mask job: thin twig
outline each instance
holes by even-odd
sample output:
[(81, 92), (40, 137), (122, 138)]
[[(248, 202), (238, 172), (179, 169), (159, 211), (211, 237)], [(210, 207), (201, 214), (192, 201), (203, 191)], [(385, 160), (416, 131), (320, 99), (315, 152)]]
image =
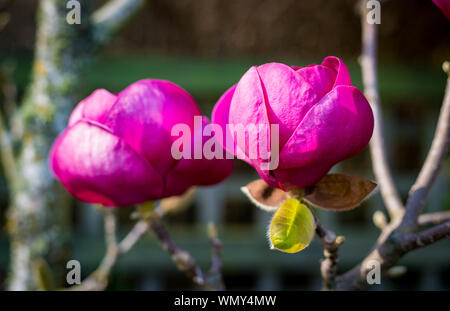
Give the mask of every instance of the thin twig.
[(194, 260), (189, 253), (181, 249), (173, 240), (158, 216), (154, 214), (155, 215), (150, 216), (148, 220), (150, 226), (150, 230), (154, 233), (155, 237), (159, 240), (165, 250), (170, 254), (178, 269), (183, 272), (196, 284), (202, 287), (205, 286), (205, 278), (202, 271), (196, 264)]
[(127, 253), (137, 242), (147, 230), (148, 226), (147, 222), (142, 220), (136, 223), (132, 229), (120, 243), (117, 242), (116, 235), (116, 217), (112, 208), (105, 208), (104, 213), (105, 239), (106, 240), (107, 248), (104, 258), (98, 268), (92, 273), (80, 284), (69, 288), (69, 290), (78, 290), (87, 291), (98, 290), (96, 291), (104, 290), (107, 286), (110, 273), (120, 256)]
[[(162, 221), (162, 216), (169, 211), (162, 208), (155, 208), (153, 202), (138, 205), (138, 215), (144, 220), (148, 222), (150, 229), (166, 251), (170, 254), (178, 269), (182, 272), (197, 285), (207, 290), (225, 290), (221, 273), (221, 263), (222, 245), (217, 236), (217, 231), (213, 224), (208, 226), (208, 234), (210, 238), (212, 247), (212, 266), (209, 272), (204, 272), (195, 262), (191, 255), (186, 251), (180, 248), (171, 237), (168, 231), (165, 227)], [(185, 195), (170, 199), (172, 203), (186, 204), (186, 200), (190, 201), (194, 195), (189, 191)], [(175, 206), (169, 210), (179, 210)]]
[(447, 84), (444, 99), (434, 137), (429, 152), (416, 181), (410, 190), (408, 199), (406, 205), (406, 213), (401, 225), (405, 232), (413, 232), (417, 226), (417, 220), (423, 209), (426, 197), (436, 178), (449, 147), (450, 141), (450, 75), (447, 80)]
[(316, 226), (316, 232), (317, 236), (321, 239), (324, 250), (324, 254), (325, 258), (321, 262), (321, 274), (323, 282), (323, 290), (334, 290), (336, 285), (335, 279), (337, 274), (338, 254), (338, 247), (344, 242), (345, 238), (342, 236), (338, 236), (333, 232), (327, 229), (321, 224), (317, 218), (315, 218)]
[(93, 30), (93, 34), (96, 44), (101, 45), (109, 40), (117, 31), (123, 27), (130, 18), (138, 12), (141, 7), (145, 4), (146, 0), (110, 0), (105, 4), (94, 12), (91, 17)]
[(118, 244), (119, 254), (123, 254), (127, 253), (148, 230), (149, 226), (147, 222), (143, 220), (141, 220), (137, 222), (133, 228), (122, 241)]
[(0, 111), (0, 155), (3, 166), (4, 173), (7, 181), (10, 186), (16, 179), (17, 175), (17, 171), (16, 164), (14, 156), (10, 134), (7, 130), (4, 124), (3, 120), (3, 116)]
[(418, 225), (420, 226), (437, 225), (449, 220), (450, 220), (450, 211), (445, 211), (447, 212), (439, 212), (424, 214), (420, 215), (418, 219)]
[(208, 280), (207, 285), (208, 283), (210, 289), (215, 290), (225, 290), (224, 282), (222, 276), (222, 258), (223, 246), (221, 241), (219, 240), (216, 226), (211, 222), (208, 226), (208, 235), (210, 239), (212, 248), (211, 249), (211, 255), (212, 263), (211, 268), (208, 274)]
[(406, 251), (410, 251), (419, 248), (427, 246), (436, 242), (442, 239), (450, 236), (450, 221), (447, 221), (429, 229), (416, 233), (406, 235), (402, 242), (402, 246)]
[(360, 58), (364, 88), (364, 92), (372, 108), (374, 116), (374, 129), (372, 138), (370, 142), (370, 149), (374, 172), (376, 179), (380, 185), (380, 191), (388, 211), (391, 218), (398, 218), (402, 216), (404, 212), (403, 206), (396, 188), (388, 165), (383, 133), (383, 124), (378, 87), (377, 76), (377, 40), (378, 24), (368, 24), (366, 17), (368, 12), (366, 5), (366, 1), (361, 1), (362, 42), (362, 54)]
[[(423, 208), (425, 198), (438, 172), (449, 143), (450, 101), (450, 88), (448, 79), (445, 97), (434, 139), (428, 156), (416, 182), (410, 192), (406, 207), (406, 213), (401, 217), (392, 217), (390, 222), (382, 225), (382, 231), (370, 253), (357, 266), (336, 278), (338, 290), (356, 290), (367, 287), (366, 276), (374, 260), (379, 263), (384, 273), (396, 264), (398, 260), (408, 252), (417, 248), (426, 246), (450, 235), (450, 220), (429, 229), (418, 233), (413, 233), (419, 223), (426, 224), (435, 221), (438, 217), (427, 215), (419, 216)], [(364, 6), (363, 8), (362, 22), (363, 32), (363, 45), (366, 52), (366, 57), (362, 63), (363, 76), (368, 75), (372, 77), (372, 82), (376, 81), (374, 74), (376, 69), (375, 54), (377, 40), (376, 35), (376, 26), (366, 23)], [(447, 73), (450, 66), (447, 61), (443, 66)], [(383, 196), (386, 205), (392, 203)], [(382, 145), (375, 145), (373, 149), (380, 148)], [(371, 161), (376, 162), (378, 157), (373, 157)], [(390, 211), (392, 206), (388, 207)]]
[(224, 290), (225, 288), (222, 278), (221, 271), (222, 262), (221, 264), (222, 244), (218, 238), (217, 233), (210, 229), (209, 230), (209, 234), (212, 246), (212, 267), (208, 273), (203, 272), (201, 268), (197, 265), (191, 255), (186, 251), (180, 248), (171, 237), (161, 220), (158, 214), (153, 213), (152, 215), (148, 216), (147, 220), (149, 223), (150, 229), (166, 251), (170, 254), (178, 269), (184, 273), (197, 285), (207, 290)]

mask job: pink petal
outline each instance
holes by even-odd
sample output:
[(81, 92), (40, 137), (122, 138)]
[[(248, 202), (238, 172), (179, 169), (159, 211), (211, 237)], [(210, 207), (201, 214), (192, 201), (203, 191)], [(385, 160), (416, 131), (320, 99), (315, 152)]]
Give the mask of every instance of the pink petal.
[(322, 177), (325, 169), (330, 168), (338, 162), (356, 155), (363, 150), (370, 140), (373, 129), (373, 116), (370, 106), (362, 93), (356, 88), (352, 86), (338, 86), (310, 110), (291, 137), (280, 152), (280, 163), (279, 167), (280, 173), (285, 169), (293, 168), (297, 169), (289, 181), (299, 187), (307, 186), (312, 179), (316, 181)]
[[(192, 132), (191, 143), (191, 158), (187, 159), (183, 157), (177, 163), (167, 174), (166, 179), (166, 191), (165, 196), (179, 195), (192, 185), (212, 185), (221, 182), (231, 174), (233, 170), (233, 160), (229, 159), (226, 159), (225, 151), (220, 147), (222, 150), (222, 159), (213, 158), (208, 160), (203, 152), (200, 159), (195, 159), (194, 154), (195, 147), (194, 144), (194, 131), (198, 131), (199, 134), (202, 134), (204, 128), (209, 122), (207, 118), (203, 116), (202, 123)], [(209, 136), (203, 136), (201, 145), (203, 150), (204, 143), (212, 138)], [(221, 146), (220, 143), (215, 146)]]
[(269, 63), (258, 67), (257, 70), (267, 102), (269, 121), (280, 125), (280, 148), (284, 145), (287, 140), (292, 134), (309, 109), (331, 90), (336, 76), (336, 71), (327, 67), (314, 65), (302, 68), (296, 71), (286, 65), (277, 63)]
[[(222, 129), (223, 133), (222, 141), (218, 141), (224, 149), (230, 154), (236, 156), (238, 152), (234, 152), (238, 150), (240, 155), (246, 155), (234, 141), (234, 149), (232, 144), (227, 146), (226, 141), (226, 136), (231, 137), (230, 129), (227, 125), (229, 124), (229, 115), (231, 102), (236, 89), (236, 85), (234, 85), (225, 92), (220, 98), (217, 102), (212, 112), (212, 123), (220, 125)], [(249, 163), (251, 162), (246, 157), (241, 159)]]
[[(237, 85), (231, 101), (229, 113), (229, 123), (237, 128), (240, 126), (245, 130), (245, 139), (243, 140), (235, 137), (238, 149), (243, 151), (245, 158), (249, 158), (249, 151), (252, 150), (258, 151), (259, 134), (256, 127), (251, 127), (247, 125), (265, 125), (270, 126), (270, 124), (267, 113), (268, 106), (266, 103), (264, 91), (262, 87), (258, 72), (256, 67), (251, 67), (241, 79)], [(236, 152), (233, 153), (237, 156)]]
[(176, 124), (183, 123), (193, 128), (194, 116), (201, 113), (192, 97), (179, 86), (167, 81), (149, 79), (136, 82), (120, 93), (116, 102), (111, 109), (105, 124), (117, 135), (123, 138), (131, 147), (150, 161), (154, 168), (162, 175), (175, 164), (175, 160), (171, 155), (171, 145), (175, 138), (171, 136), (172, 127)]
[(110, 109), (116, 100), (116, 96), (103, 89), (98, 89), (85, 99), (78, 104), (73, 111), (69, 119), (68, 126), (71, 126), (83, 118), (91, 120), (103, 124), (108, 113)]
[(327, 56), (322, 63), (322, 65), (334, 70), (336, 72), (335, 81), (333, 87), (334, 88), (339, 85), (351, 85), (351, 78), (348, 70), (346, 66), (342, 60), (337, 57), (331, 56)]
[(122, 206), (135, 204), (160, 198), (162, 194), (163, 183), (160, 176), (144, 158), (139, 155), (121, 139), (114, 135), (101, 125), (90, 121), (81, 121), (65, 130), (58, 138), (52, 148), (50, 156), (51, 169), (69, 192), (78, 199), (90, 203), (95, 203), (110, 206)]
[(442, 12), (450, 22), (450, 1), (448, 0), (433, 0), (433, 3), (440, 8)]

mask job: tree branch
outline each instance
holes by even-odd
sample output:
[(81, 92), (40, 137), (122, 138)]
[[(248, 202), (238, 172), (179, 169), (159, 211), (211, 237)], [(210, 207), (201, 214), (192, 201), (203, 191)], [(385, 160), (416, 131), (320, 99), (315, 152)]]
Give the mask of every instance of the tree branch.
[(50, 148), (58, 134), (64, 129), (71, 111), (79, 98), (77, 92), (81, 77), (80, 73), (99, 48), (105, 45), (112, 36), (139, 7), (144, 1), (131, 0), (125, 1), (113, 0), (94, 14), (90, 14), (93, 0), (81, 0), (81, 25), (69, 25), (66, 19), (67, 1), (55, 0), (40, 0), (37, 18), (37, 31), (32, 78), (23, 101), (16, 113), (15, 124), (19, 123), (17, 140), (22, 144), (17, 149), (15, 160), (18, 174), (16, 180), (10, 188), (11, 205), (8, 211), (8, 229), (11, 239), (11, 254), (8, 290), (34, 290), (37, 285), (32, 272), (33, 262), (43, 257), (52, 267), (62, 272), (67, 254), (64, 247), (68, 242), (69, 233), (65, 229), (70, 218), (69, 207), (69, 198), (58, 180), (53, 177), (48, 167), (48, 156)]
[(154, 212), (152, 212), (142, 216), (148, 221), (150, 229), (166, 251), (170, 254), (178, 269), (184, 273), (197, 285), (207, 290), (224, 290), (225, 288), (222, 280), (221, 271), (221, 261), (222, 243), (218, 240), (216, 230), (210, 226), (209, 231), (208, 229), (212, 245), (212, 266), (209, 273), (205, 273), (195, 262), (195, 261), (188, 252), (180, 248), (171, 237), (169, 233), (163, 224), (160, 215)]
[(131, 17), (137, 13), (141, 7), (145, 4), (146, 0), (111, 0), (93, 13), (91, 17), (92, 22), (94, 42), (100, 46), (109, 41), (112, 36), (129, 21)]
[[(429, 153), (415, 184), (411, 189), (404, 214), (398, 212), (397, 208), (392, 209), (395, 204), (391, 196), (393, 192), (383, 194), (383, 186), (381, 187), (384, 201), (392, 216), (390, 222), (378, 221), (382, 231), (370, 253), (357, 266), (336, 278), (338, 290), (357, 290), (367, 286), (366, 277), (372, 266), (373, 261), (378, 262), (383, 273), (387, 272), (403, 256), (408, 252), (417, 248), (426, 246), (450, 235), (450, 220), (419, 233), (412, 233), (417, 227), (417, 223), (428, 224), (445, 219), (449, 215), (441, 213), (419, 216), (422, 210), (425, 198), (438, 172), (449, 143), (450, 101), (450, 88), (448, 79), (445, 97), (434, 139)], [(376, 26), (366, 23), (366, 9), (363, 4), (362, 9), (363, 44), (364, 54), (361, 64), (365, 81), (365, 87), (369, 88), (368, 96), (371, 103), (377, 103), (376, 78)], [(374, 170), (380, 169), (386, 163), (378, 158), (384, 153), (377, 149), (382, 148), (381, 132), (379, 130), (374, 132), (371, 148), (373, 154)], [(385, 176), (381, 176), (380, 184), (391, 191), (395, 190), (386, 181)], [(379, 122), (379, 112), (375, 104), (376, 117), (376, 122)], [(444, 66), (444, 70), (450, 67), (447, 61)], [(369, 96), (375, 96), (375, 100)]]
[(437, 225), (449, 220), (450, 220), (450, 211), (446, 211), (448, 212), (439, 212), (424, 214), (420, 215), (418, 219), (418, 225), (420, 226)]
[[(415, 183), (412, 187), (409, 193), (409, 197), (406, 204), (406, 213), (401, 225), (403, 230), (406, 232), (413, 232), (417, 226), (417, 220), (423, 209), (425, 202), (425, 200), (433, 183), (437, 176), (450, 144), (450, 75), (447, 79), (446, 89), (444, 99), (435, 133), (432, 144), (424, 164)], [(444, 63), (444, 68), (449, 66), (449, 62)]]
[(450, 222), (448, 219), (447, 221), (429, 229), (418, 233), (409, 234), (405, 236), (404, 240), (402, 242), (402, 247), (408, 251), (427, 246), (449, 236), (450, 236)]
[(148, 220), (150, 226), (150, 230), (154, 233), (155, 237), (159, 240), (165, 250), (170, 254), (178, 269), (183, 272), (196, 284), (202, 287), (205, 286), (205, 278), (201, 269), (197, 266), (195, 262), (188, 252), (185, 251), (178, 247), (178, 246), (172, 239), (158, 216), (152, 215)]
[(336, 285), (335, 279), (337, 274), (338, 254), (338, 248), (346, 239), (342, 236), (338, 236), (333, 232), (323, 227), (317, 218), (315, 218), (316, 226), (316, 232), (317, 236), (321, 239), (324, 249), (324, 254), (325, 258), (321, 262), (321, 274), (323, 282), (323, 290), (334, 290)]
[(216, 226), (211, 222), (208, 226), (208, 235), (210, 239), (212, 248), (211, 253), (212, 263), (211, 268), (208, 274), (208, 280), (207, 284), (210, 284), (209, 288), (213, 290), (225, 290), (225, 287), (222, 276), (222, 258), (223, 246), (221, 241), (219, 240)]
[(79, 291), (90, 291), (94, 290), (98, 291), (103, 290), (107, 287), (110, 273), (120, 256), (127, 253), (137, 242), (148, 229), (148, 225), (147, 222), (142, 220), (136, 223), (132, 229), (120, 243), (117, 242), (116, 233), (116, 220), (115, 211), (111, 208), (104, 208), (104, 216), (105, 238), (107, 249), (104, 257), (98, 268), (92, 273), (79, 285), (74, 286), (68, 289), (70, 290)]
[(370, 103), (374, 116), (374, 130), (372, 138), (370, 142), (370, 149), (374, 173), (377, 180), (380, 186), (380, 191), (390, 216), (392, 219), (401, 217), (404, 213), (404, 209), (395, 185), (388, 165), (383, 133), (383, 123), (377, 81), (377, 48), (378, 42), (377, 38), (378, 24), (369, 24), (366, 19), (368, 12), (366, 5), (366, 1), (361, 1), (362, 42), (362, 54), (360, 58), (364, 88), (364, 93)]
[(16, 164), (14, 156), (10, 134), (7, 130), (4, 124), (3, 120), (3, 116), (0, 111), (0, 155), (3, 166), (3, 170), (7, 181), (10, 186), (16, 179), (17, 175), (17, 171)]

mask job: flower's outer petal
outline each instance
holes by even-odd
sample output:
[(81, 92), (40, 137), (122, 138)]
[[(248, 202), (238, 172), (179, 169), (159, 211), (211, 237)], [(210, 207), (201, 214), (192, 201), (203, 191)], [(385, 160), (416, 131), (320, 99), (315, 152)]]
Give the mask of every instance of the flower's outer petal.
[(154, 80), (149, 79), (136, 82), (120, 93), (116, 102), (110, 111), (105, 125), (112, 129), (114, 134), (121, 137), (135, 150), (149, 160), (153, 167), (163, 176), (176, 162), (171, 153), (171, 145), (176, 138), (171, 136), (172, 127), (177, 124), (187, 124), (192, 130), (194, 121), (194, 116), (202, 114), (192, 97), (180, 87), (168, 81)]
[(296, 70), (283, 64), (277, 63), (270, 63), (259, 66), (257, 69), (267, 104), (268, 116), (271, 123), (279, 124), (280, 138), (280, 149), (292, 134), (311, 107), (317, 103), (332, 89), (336, 74), (335, 70), (325, 66), (317, 65), (313, 65)]
[(448, 0), (432, 0), (436, 6), (438, 6), (449, 21), (450, 21), (450, 1)]
[(334, 70), (336, 74), (334, 79), (334, 83), (333, 88), (334, 88), (340, 85), (351, 85), (351, 78), (348, 69), (344, 63), (340, 58), (332, 56), (327, 56), (322, 63), (322, 66), (324, 66)]
[[(222, 141), (218, 141), (226, 151), (230, 154), (236, 156), (239, 150), (241, 155), (246, 155), (235, 142), (232, 144), (227, 146), (226, 141), (226, 137), (231, 137), (230, 129), (229, 124), (229, 115), (231, 102), (236, 89), (236, 85), (234, 85), (225, 92), (220, 98), (217, 102), (213, 109), (212, 114), (212, 123), (220, 125), (222, 129), (223, 134)], [(246, 157), (242, 159), (248, 163), (251, 161)]]
[[(166, 191), (165, 196), (169, 196), (178, 195), (184, 192), (188, 188), (193, 185), (205, 186), (219, 183), (229, 176), (233, 170), (233, 159), (226, 159), (226, 152), (219, 143), (214, 145), (222, 149), (221, 155), (222, 159), (213, 158), (208, 160), (203, 152), (200, 159), (195, 159), (194, 154), (194, 138), (195, 132), (193, 132), (191, 139), (191, 159), (181, 158), (173, 168), (168, 173), (166, 177)], [(202, 134), (205, 127), (210, 121), (204, 116), (202, 119), (202, 123), (197, 126), (194, 131), (202, 131), (197, 133)], [(203, 136), (202, 141), (202, 150), (205, 143), (211, 139), (216, 139), (209, 136)]]
[[(245, 156), (250, 162), (259, 160), (258, 155), (260, 151), (258, 147), (262, 135), (268, 135), (270, 138), (270, 123), (268, 118), (264, 93), (256, 66), (252, 67), (246, 72), (237, 85), (231, 101), (229, 113), (229, 131), (234, 138), (233, 142), (244, 152)], [(258, 130), (258, 127), (266, 127), (266, 131), (264, 132)], [(241, 133), (240, 137), (233, 133)], [(231, 143), (227, 139), (227, 144)]]
[(108, 115), (109, 110), (113, 105), (116, 99), (116, 95), (110, 93), (106, 90), (102, 89), (98, 89), (85, 99), (78, 104), (73, 111), (69, 119), (68, 125), (69, 127), (73, 125), (83, 118), (97, 122), (103, 124), (107, 115)]
[(72, 195), (84, 202), (101, 204), (107, 206), (126, 206), (160, 198), (163, 190), (163, 183), (161, 177), (143, 157), (138, 154), (121, 139), (113, 134), (106, 128), (99, 124), (89, 121), (80, 121), (64, 131), (55, 142), (50, 153), (50, 165), (53, 172)]
[[(352, 86), (338, 86), (309, 111), (292, 136), (280, 152), (279, 170), (274, 172), (278, 180), (291, 186), (303, 187), (310, 185), (312, 181), (317, 181), (336, 163), (360, 153), (367, 145), (372, 135), (374, 122), (371, 109), (363, 94), (356, 88)], [(296, 169), (291, 175), (289, 169)], [(285, 176), (290, 176), (287, 180)]]

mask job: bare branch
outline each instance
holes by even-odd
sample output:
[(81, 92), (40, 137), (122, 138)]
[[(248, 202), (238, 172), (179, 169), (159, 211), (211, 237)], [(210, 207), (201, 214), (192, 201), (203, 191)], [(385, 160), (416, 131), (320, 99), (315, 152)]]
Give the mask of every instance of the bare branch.
[(222, 276), (222, 261), (221, 257), (222, 257), (223, 246), (220, 240), (219, 240), (216, 226), (211, 222), (208, 226), (208, 235), (211, 241), (212, 250), (211, 253), (212, 263), (211, 268), (208, 274), (208, 280), (209, 288), (213, 290), (225, 290), (225, 287)]
[(160, 242), (165, 250), (170, 254), (172, 258), (179, 270), (183, 272), (196, 284), (203, 287), (205, 284), (205, 278), (201, 269), (197, 266), (195, 262), (188, 252), (185, 251), (178, 247), (178, 245), (173, 241), (168, 232), (157, 215), (154, 214), (148, 218), (150, 229), (156, 237)]
[(94, 12), (93, 11), (92, 18), (93, 36), (96, 44), (101, 45), (109, 41), (112, 36), (134, 15), (138, 12), (141, 7), (145, 4), (146, 0), (111, 0)]
[[(422, 210), (425, 198), (438, 172), (449, 143), (450, 101), (450, 80), (448, 80), (445, 97), (434, 139), (428, 156), (416, 182), (412, 188), (406, 206), (406, 211), (403, 218), (395, 215), (388, 224), (383, 224), (381, 233), (371, 252), (357, 266), (336, 278), (338, 290), (356, 290), (367, 287), (366, 276), (374, 259), (380, 264), (381, 271), (385, 273), (403, 256), (410, 251), (433, 243), (450, 235), (450, 221), (446, 220), (449, 215), (442, 213), (419, 216)], [(363, 29), (363, 46), (368, 50), (366, 59), (362, 61), (363, 76), (374, 77), (375, 63), (376, 31), (376, 25), (367, 24), (365, 20), (365, 8), (363, 7), (362, 25)], [(424, 225), (441, 221), (446, 221), (430, 229), (417, 233), (410, 233), (417, 228), (417, 222)], [(392, 201), (387, 200), (383, 195), (386, 206)], [(444, 66), (444, 70), (449, 68), (448, 61)], [(372, 149), (380, 148), (380, 145), (374, 145)], [(373, 162), (378, 161), (377, 157), (372, 157)], [(392, 205), (388, 209), (392, 212)], [(372, 79), (372, 83), (377, 81)]]
[(0, 111), (0, 155), (3, 166), (4, 173), (7, 181), (10, 186), (16, 180), (17, 172), (16, 164), (13, 151), (11, 138), (9, 133), (6, 128), (3, 122), (3, 116)]
[(79, 285), (69, 288), (69, 290), (82, 290), (80, 291), (104, 290), (107, 286), (110, 272), (120, 256), (127, 253), (137, 242), (147, 230), (148, 226), (147, 222), (142, 220), (136, 223), (132, 229), (122, 241), (118, 244), (116, 237), (116, 217), (112, 208), (104, 208), (104, 215), (105, 237), (107, 248), (106, 253), (99, 267), (92, 273)]
[(449, 220), (450, 220), (450, 211), (446, 211), (448, 212), (439, 212), (424, 214), (420, 215), (418, 219), (418, 225), (420, 226), (437, 225)]
[(409, 232), (413, 232), (417, 226), (417, 220), (423, 209), (426, 197), (440, 169), (443, 160), (448, 150), (450, 142), (450, 76), (447, 80), (447, 84), (443, 103), (432, 144), (424, 164), (415, 183), (410, 190), (409, 197), (406, 204), (406, 213), (401, 226), (404, 231)]
[(377, 41), (378, 24), (369, 24), (366, 19), (368, 11), (366, 7), (366, 1), (361, 1), (362, 42), (362, 54), (360, 60), (362, 71), (364, 88), (364, 92), (372, 108), (375, 123), (373, 135), (370, 144), (370, 149), (374, 172), (376, 179), (380, 185), (380, 191), (388, 211), (391, 218), (398, 218), (402, 216), (404, 212), (403, 206), (393, 180), (387, 161), (383, 132), (383, 123), (377, 81)]
[(116, 221), (117, 223), (115, 212), (112, 208), (105, 207), (104, 210), (104, 219), (105, 235), (105, 239), (108, 248), (117, 248), (116, 226)]
[(337, 274), (338, 254), (338, 247), (344, 242), (345, 238), (342, 236), (338, 236), (333, 232), (323, 227), (317, 218), (315, 218), (316, 226), (316, 232), (317, 236), (321, 239), (324, 249), (324, 254), (325, 258), (321, 262), (321, 272), (323, 283), (323, 290), (334, 290), (336, 285), (335, 279)]
[(208, 231), (211, 240), (212, 248), (212, 265), (211, 270), (207, 273), (203, 272), (201, 268), (196, 264), (194, 260), (188, 252), (180, 248), (171, 237), (169, 233), (161, 221), (160, 217), (157, 213), (153, 213), (146, 218), (149, 223), (150, 229), (162, 245), (165, 250), (170, 254), (178, 269), (183, 272), (197, 285), (207, 290), (225, 290), (221, 274), (221, 261), (222, 245), (219, 239), (218, 240), (216, 230), (210, 227)]
[(148, 230), (149, 226), (147, 222), (143, 220), (142, 220), (138, 222), (137, 222), (133, 228), (128, 234), (120, 243), (118, 246), (119, 254), (123, 254), (127, 253)]
[(409, 234), (405, 236), (405, 237), (402, 241), (402, 246), (406, 251), (410, 251), (419, 248), (427, 246), (449, 236), (450, 236), (450, 221), (445, 221), (444, 223), (418, 233)]

